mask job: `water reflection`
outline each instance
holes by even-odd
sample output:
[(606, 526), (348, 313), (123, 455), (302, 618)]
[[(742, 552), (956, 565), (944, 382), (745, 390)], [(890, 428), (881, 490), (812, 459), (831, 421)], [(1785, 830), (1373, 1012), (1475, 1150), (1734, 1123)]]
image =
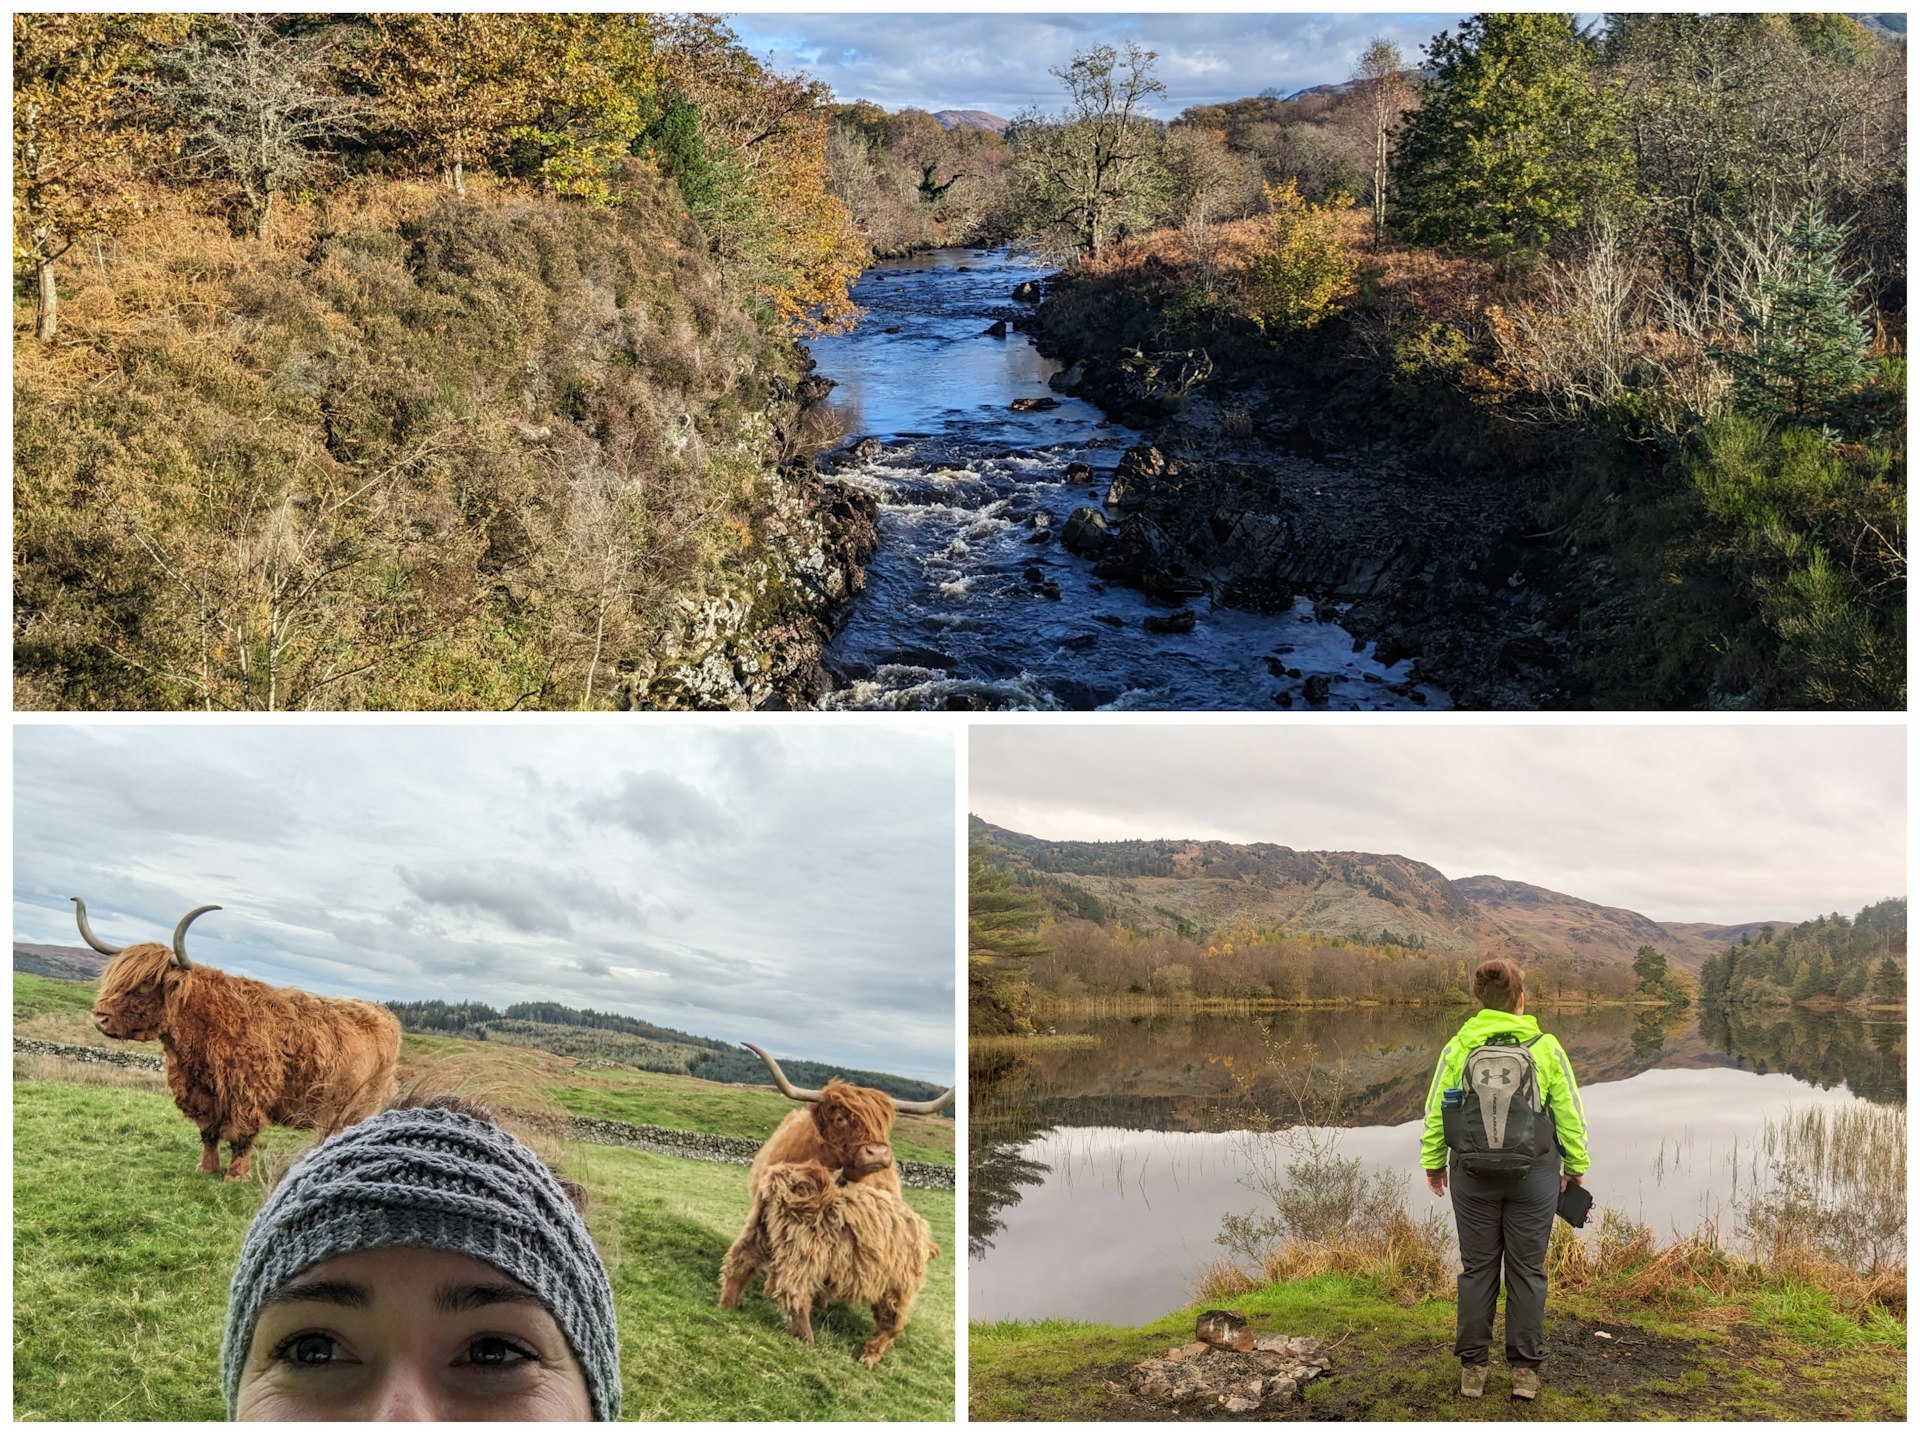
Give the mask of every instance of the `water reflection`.
[[(1341, 1150), (1375, 1170), (1405, 1172), (1409, 1206), (1419, 1211), (1429, 1200), (1414, 1171), (1422, 1100), (1438, 1048), (1459, 1025), (1461, 1010), (1380, 1009), (1227, 1016), (1191, 1014), (1054, 1023), (1062, 1030), (1097, 1035), (1098, 1047), (1038, 1052), (975, 1066), (970, 1166), (971, 1308), (974, 1319), (1051, 1316), (1125, 1322), (1151, 1319), (1191, 1298), (1195, 1273), (1222, 1253), (1212, 1242), (1222, 1216), (1255, 1204), (1238, 1179), (1248, 1165), (1250, 1125), (1290, 1126), (1337, 1086)], [(1732, 1230), (1735, 1208), (1765, 1171), (1754, 1141), (1761, 1122), (1790, 1108), (1904, 1102), (1904, 1027), (1833, 1013), (1782, 1010), (1693, 1018), (1685, 1012), (1610, 1010), (1550, 1013), (1543, 1023), (1565, 1043), (1582, 1083), (1590, 1125), (1596, 1197), (1667, 1234), (1712, 1220)]]

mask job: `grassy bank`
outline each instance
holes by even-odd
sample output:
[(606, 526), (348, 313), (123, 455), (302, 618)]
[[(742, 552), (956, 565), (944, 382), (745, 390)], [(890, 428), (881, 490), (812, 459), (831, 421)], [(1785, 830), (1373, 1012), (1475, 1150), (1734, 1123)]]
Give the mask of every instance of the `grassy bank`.
[[(762, 1141), (795, 1107), (790, 1100), (768, 1089), (639, 1070), (551, 1052), (498, 1039), (480, 1042), (428, 1033), (410, 1033), (403, 1037), (400, 1068), (402, 1085), (469, 1091), (499, 1108), (537, 1116), (560, 1113)], [(48, 1040), (159, 1053), (158, 1045), (109, 1042), (89, 1024), (93, 984), (16, 973), (14, 979), (15, 1034)], [(899, 1159), (951, 1165), (955, 1158), (955, 1122), (943, 1117), (901, 1116), (894, 1127), (893, 1146)], [(143, 1081), (136, 1071), (125, 1079), (160, 1089), (159, 1076)], [(175, 1139), (192, 1145), (191, 1133), (183, 1130)]]
[[(1319, 1336), (1331, 1345), (1332, 1373), (1307, 1385), (1300, 1418), (1337, 1420), (1903, 1420), (1905, 1415), (1905, 1326), (1882, 1313), (1859, 1320), (1838, 1310), (1830, 1297), (1785, 1279), (1763, 1289), (1734, 1312), (1710, 1292), (1676, 1292), (1676, 1301), (1658, 1308), (1603, 1287), (1549, 1299), (1547, 1392), (1531, 1406), (1504, 1399), (1505, 1374), (1497, 1368), (1483, 1402), (1458, 1399), (1453, 1305), (1443, 1299), (1396, 1305), (1373, 1280), (1330, 1274), (1260, 1287), (1233, 1300), (1260, 1331)], [(1141, 1327), (1120, 1327), (1059, 1320), (974, 1324), (969, 1332), (969, 1406), (975, 1420), (1153, 1419), (1154, 1411), (1104, 1388), (1136, 1362), (1190, 1340), (1202, 1302)]]
[[(187, 1126), (163, 1093), (100, 1085), (28, 1080), (14, 1083), (14, 1414), (19, 1420), (220, 1419), (218, 1348), (232, 1262), (265, 1189), (259, 1180), (231, 1185), (197, 1175)], [(836, 1305), (816, 1324), (817, 1350), (800, 1347), (757, 1286), (736, 1312), (715, 1305), (720, 1260), (747, 1207), (745, 1169), (568, 1143), (557, 1150), (561, 1167), (590, 1191), (589, 1222), (613, 1273), (628, 1419), (949, 1419), (953, 1415), (955, 1200), (949, 1193), (911, 1191), (907, 1198), (932, 1224), (943, 1250), (904, 1337), (876, 1371), (864, 1371), (854, 1359), (871, 1326), (871, 1314)], [(269, 1169), (306, 1143), (301, 1134), (270, 1129), (261, 1140), (258, 1170)]]

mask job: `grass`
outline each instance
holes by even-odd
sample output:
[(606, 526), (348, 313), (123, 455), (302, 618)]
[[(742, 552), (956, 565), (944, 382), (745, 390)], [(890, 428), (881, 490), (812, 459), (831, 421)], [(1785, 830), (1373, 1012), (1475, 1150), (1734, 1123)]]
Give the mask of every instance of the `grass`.
[[(15, 1086), (14, 1401), (18, 1420), (219, 1419), (218, 1347), (232, 1263), (265, 1190), (261, 1180), (231, 1185), (196, 1174), (197, 1138), (163, 1094), (103, 1085), (17, 1079)], [(819, 1347), (810, 1352), (793, 1340), (757, 1285), (737, 1311), (716, 1306), (719, 1262), (747, 1207), (744, 1169), (569, 1142), (559, 1148), (560, 1165), (591, 1193), (589, 1219), (613, 1274), (628, 1419), (765, 1420), (865, 1419), (946, 1420), (953, 1418), (955, 1284), (959, 1262), (953, 1194), (911, 1190), (907, 1198), (932, 1224), (942, 1250), (905, 1334), (875, 1372), (862, 1369), (854, 1358), (870, 1329), (870, 1313), (834, 1306), (815, 1326)], [(305, 1145), (302, 1134), (270, 1129), (262, 1138), (257, 1169), (267, 1170)]]
[[(1329, 1273), (1250, 1289), (1233, 1300), (1260, 1331), (1319, 1336), (1331, 1346), (1332, 1372), (1306, 1387), (1304, 1416), (1315, 1419), (1401, 1420), (1905, 1419), (1905, 1327), (1883, 1311), (1861, 1321), (1839, 1311), (1826, 1293), (1788, 1281), (1770, 1283), (1724, 1329), (1697, 1319), (1721, 1308), (1713, 1291), (1699, 1291), (1657, 1310), (1634, 1304), (1604, 1286), (1549, 1298), (1547, 1393), (1530, 1407), (1499, 1398), (1506, 1377), (1497, 1364), (1488, 1399), (1474, 1405), (1455, 1398), (1454, 1309), (1444, 1299), (1398, 1304), (1375, 1280)], [(969, 1405), (974, 1420), (1114, 1419), (1154, 1413), (1106, 1392), (1105, 1381), (1122, 1379), (1127, 1366), (1190, 1339), (1202, 1302), (1144, 1326), (1120, 1327), (1057, 1320), (976, 1324), (969, 1331)]]
[(1046, 1033), (1042, 1034), (1016, 1034), (968, 1037), (970, 1059), (1006, 1055), (1019, 1055), (1027, 1052), (1095, 1049), (1101, 1044), (1098, 1036), (1086, 1033)]
[[(795, 1105), (768, 1089), (600, 1064), (498, 1039), (480, 1042), (429, 1033), (409, 1033), (403, 1037), (400, 1066), (403, 1085), (417, 1081), (437, 1089), (466, 1091), (501, 1109), (539, 1118), (556, 1112), (763, 1141)], [(15, 1033), (77, 1044), (108, 1044), (89, 1023), (94, 984), (15, 974)], [(955, 1160), (955, 1122), (947, 1117), (901, 1116), (892, 1131), (897, 1158), (951, 1166)], [(157, 1044), (139, 1048), (158, 1055)]]
[(14, 976), (14, 1020), (16, 1024), (44, 1015), (52, 1015), (86, 1022), (93, 1004), (95, 988), (92, 982), (60, 979), (26, 973), (16, 972)]

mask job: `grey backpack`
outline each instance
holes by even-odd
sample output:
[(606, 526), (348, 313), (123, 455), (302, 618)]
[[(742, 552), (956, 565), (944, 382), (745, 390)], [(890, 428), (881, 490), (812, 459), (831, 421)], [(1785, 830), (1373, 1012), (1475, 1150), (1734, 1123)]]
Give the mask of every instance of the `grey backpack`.
[(1554, 1147), (1552, 1120), (1542, 1107), (1532, 1046), (1539, 1036), (1520, 1042), (1511, 1033), (1496, 1033), (1466, 1056), (1461, 1087), (1443, 1094), (1442, 1110), (1445, 1139), (1466, 1172), (1482, 1179), (1505, 1180), (1523, 1176), (1537, 1159)]

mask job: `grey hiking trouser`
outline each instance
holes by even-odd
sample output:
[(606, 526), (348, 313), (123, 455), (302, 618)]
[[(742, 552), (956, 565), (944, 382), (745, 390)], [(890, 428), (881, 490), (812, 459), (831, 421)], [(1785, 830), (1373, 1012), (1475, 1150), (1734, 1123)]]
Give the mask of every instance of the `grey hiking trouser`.
[(1486, 1364), (1503, 1267), (1506, 1291), (1505, 1355), (1509, 1366), (1537, 1367), (1545, 1360), (1544, 1323), (1547, 1284), (1545, 1262), (1560, 1189), (1561, 1159), (1555, 1151), (1536, 1159), (1526, 1176), (1507, 1182), (1488, 1181), (1464, 1172), (1455, 1158), (1450, 1163), (1449, 1181), (1463, 1269), (1458, 1279), (1456, 1354), (1463, 1363)]

